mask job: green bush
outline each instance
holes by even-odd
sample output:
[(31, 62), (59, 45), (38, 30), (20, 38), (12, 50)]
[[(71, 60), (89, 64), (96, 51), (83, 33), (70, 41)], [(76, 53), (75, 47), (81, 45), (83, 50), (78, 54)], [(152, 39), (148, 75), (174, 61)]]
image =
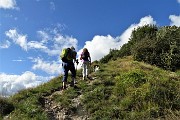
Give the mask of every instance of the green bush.
[(3, 98), (0, 97), (0, 116), (4, 116), (8, 114), (14, 110), (14, 105), (10, 102), (7, 100), (9, 99)]
[(169, 70), (174, 71), (180, 68), (180, 27), (172, 26), (168, 26), (160, 28), (157, 30), (153, 26), (151, 30), (151, 26), (143, 26), (133, 31), (131, 38), (131, 42), (133, 42), (134, 43), (131, 50), (132, 50), (132, 54), (135, 60), (142, 61), (149, 63), (153, 65), (154, 64), (162, 68)]
[(129, 40), (129, 42), (123, 45), (120, 50), (113, 50), (115, 49), (110, 50), (109, 54), (103, 57), (100, 61), (102, 63), (106, 63), (110, 61), (111, 60), (116, 60), (117, 58), (121, 58), (125, 56), (132, 55), (133, 55), (134, 60), (141, 61), (143, 61), (152, 65), (155, 65), (167, 70), (175, 71), (179, 69), (180, 69), (180, 27), (174, 26), (156, 27), (158, 26), (152, 25), (144, 25), (146, 26), (139, 27), (136, 29), (134, 29)]

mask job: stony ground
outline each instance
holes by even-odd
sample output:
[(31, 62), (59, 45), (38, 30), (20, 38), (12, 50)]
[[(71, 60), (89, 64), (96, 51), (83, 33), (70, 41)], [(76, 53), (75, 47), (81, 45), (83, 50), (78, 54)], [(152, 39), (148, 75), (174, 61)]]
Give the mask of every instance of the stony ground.
[[(78, 96), (76, 98), (72, 99), (72, 105), (70, 105), (76, 109), (76, 111), (72, 111), (72, 109), (63, 108), (63, 107), (58, 104), (54, 101), (52, 100), (52, 96), (55, 95), (59, 94), (61, 95), (63, 94), (63, 90), (60, 89), (55, 91), (51, 94), (52, 95), (46, 96), (43, 99), (44, 103), (44, 108), (48, 115), (49, 120), (88, 120), (89, 118), (89, 117), (86, 112), (82, 105), (80, 100), (83, 95), (81, 94), (81, 90)], [(93, 81), (88, 81), (87, 84), (91, 85)], [(71, 87), (69, 85), (69, 87), (67, 89)]]
[(56, 102), (51, 99), (53, 94), (61, 94), (64, 92), (60, 91), (57, 91), (55, 92), (51, 95), (50, 96), (46, 96), (44, 99), (45, 103), (45, 110), (48, 114), (49, 119), (52, 120), (87, 120), (88, 118), (88, 117), (85, 112), (81, 104), (80, 99), (82, 95), (77, 96), (76, 98), (72, 99), (72, 105), (77, 111), (75, 112), (71, 110), (66, 109), (57, 104)]

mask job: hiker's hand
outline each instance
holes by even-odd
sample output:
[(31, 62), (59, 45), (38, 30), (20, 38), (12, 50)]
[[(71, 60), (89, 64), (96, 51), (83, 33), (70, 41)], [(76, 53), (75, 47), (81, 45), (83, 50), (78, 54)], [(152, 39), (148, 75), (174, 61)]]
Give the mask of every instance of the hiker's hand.
[(79, 64), (78, 58), (77, 60), (76, 58), (76, 63)]

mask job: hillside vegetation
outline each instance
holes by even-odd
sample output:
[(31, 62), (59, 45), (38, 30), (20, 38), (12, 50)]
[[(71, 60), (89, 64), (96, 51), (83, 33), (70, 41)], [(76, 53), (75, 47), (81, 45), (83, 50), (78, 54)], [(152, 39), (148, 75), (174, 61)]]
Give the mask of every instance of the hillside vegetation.
[[(77, 77), (78, 83), (76, 88), (69, 88), (65, 91), (60, 91), (59, 89), (61, 85), (61, 77), (54, 78), (47, 83), (31, 89), (21, 91), (7, 99), (1, 99), (0, 103), (1, 109), (0, 113), (1, 117), (12, 120), (30, 120), (28, 119), (40, 120), (57, 119), (57, 117), (52, 117), (53, 114), (49, 114), (45, 109), (46, 105), (45, 99), (51, 98), (51, 100), (54, 104), (54, 108), (48, 108), (51, 109), (55, 109), (60, 112), (65, 112), (63, 118), (67, 118), (76, 119), (72, 117), (75, 116), (78, 118), (78, 115), (85, 119), (90, 119), (94, 120), (103, 119), (125, 119), (129, 120), (152, 119), (157, 119), (161, 118), (168, 119), (173, 119), (175, 120), (180, 118), (180, 72), (172, 72), (161, 69), (142, 62), (134, 61), (131, 56), (120, 59), (114, 61), (110, 61), (106, 64), (100, 65), (100, 71), (91, 73), (91, 77), (95, 79), (91, 80), (87, 80), (85, 81), (81, 80), (81, 71), (78, 71), (78, 75)], [(73, 105), (75, 98), (79, 98), (78, 105)], [(58, 105), (59, 109), (56, 109)], [(58, 92), (58, 94), (54, 94)]]
[(111, 50), (110, 53), (100, 60), (100, 62), (105, 63), (106, 63), (110, 60), (114, 60), (120, 57), (131, 55), (133, 56), (134, 60), (141, 61), (143, 61), (152, 65), (155, 65), (162, 68), (166, 70), (176, 71), (176, 70), (180, 69), (180, 27), (174, 26), (169, 26), (159, 27), (152, 25), (144, 25), (146, 26), (139, 27), (136, 29), (134, 29), (131, 35), (129, 42), (123, 45), (120, 50)]

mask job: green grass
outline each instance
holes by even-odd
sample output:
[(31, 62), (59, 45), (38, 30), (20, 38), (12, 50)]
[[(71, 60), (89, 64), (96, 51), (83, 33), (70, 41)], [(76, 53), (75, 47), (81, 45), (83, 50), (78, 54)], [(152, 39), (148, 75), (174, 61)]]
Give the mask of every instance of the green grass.
[[(78, 81), (77, 88), (70, 88), (63, 92), (63, 94), (55, 94), (51, 97), (56, 103), (60, 105), (64, 108), (70, 109), (76, 111), (76, 109), (72, 105), (72, 99), (76, 98), (77, 96), (82, 95), (81, 102), (91, 120), (96, 120), (101, 119), (105, 120), (114, 119), (132, 120), (151, 119), (159, 119), (163, 118), (168, 119), (180, 119), (180, 71), (174, 72), (166, 71), (151, 65), (141, 62), (133, 61), (131, 57), (127, 57), (114, 61), (110, 61), (109, 63), (100, 65), (100, 70), (95, 73), (90, 74), (97, 79), (91, 81), (88, 85), (88, 82), (80, 80), (82, 77), (80, 69), (77, 73), (77, 79)], [(61, 85), (61, 77), (57, 77), (44, 84), (34, 88), (23, 90), (7, 99), (0, 98), (0, 105), (5, 104), (4, 111), (8, 108), (12, 108), (7, 112), (1, 112), (0, 119), (11, 112), (10, 117), (14, 120), (22, 118), (25, 120), (33, 119), (38, 120), (47, 120), (47, 113), (44, 112), (43, 107), (43, 103), (42, 98), (45, 96), (51, 95), (54, 91), (58, 90)]]
[[(119, 59), (116, 61), (112, 61), (100, 67), (104, 67), (95, 75), (99, 78), (98, 85), (91, 91), (85, 93), (83, 100), (84, 105), (85, 105), (88, 112), (91, 115), (92, 119), (133, 119), (131, 120), (138, 119), (152, 119), (164, 117), (170, 113), (173, 119), (173, 115), (169, 111), (169, 109), (173, 113), (180, 117), (179, 111), (180, 109), (180, 77), (178, 74), (163, 70), (154, 66), (149, 65), (141, 62), (132, 61), (130, 56), (123, 59)], [(91, 85), (95, 86), (96, 84)]]
[[(54, 90), (59, 88), (61, 85), (61, 79), (62, 78), (58, 77), (56, 78), (55, 78), (50, 81), (35, 88), (28, 89), (24, 90), (22, 90), (18, 93), (10, 97), (9, 97), (7, 101), (10, 101), (14, 109), (14, 110), (11, 111), (11, 119), (16, 120), (22, 119), (24, 120), (28, 120), (33, 118), (34, 119), (41, 120), (45, 120), (47, 119), (47, 115), (44, 111), (42, 107), (42, 103), (41, 99), (43, 96), (50, 95)], [(4, 116), (4, 114), (1, 114), (1, 116)]]
[(72, 99), (77, 97), (79, 94), (78, 89), (75, 89), (72, 87), (70, 88), (65, 91), (64, 90), (62, 95), (57, 95), (59, 94), (55, 95), (57, 94), (53, 95), (53, 98), (52, 96), (53, 100), (64, 108), (67, 108), (71, 106), (72, 100), (71, 102)]

